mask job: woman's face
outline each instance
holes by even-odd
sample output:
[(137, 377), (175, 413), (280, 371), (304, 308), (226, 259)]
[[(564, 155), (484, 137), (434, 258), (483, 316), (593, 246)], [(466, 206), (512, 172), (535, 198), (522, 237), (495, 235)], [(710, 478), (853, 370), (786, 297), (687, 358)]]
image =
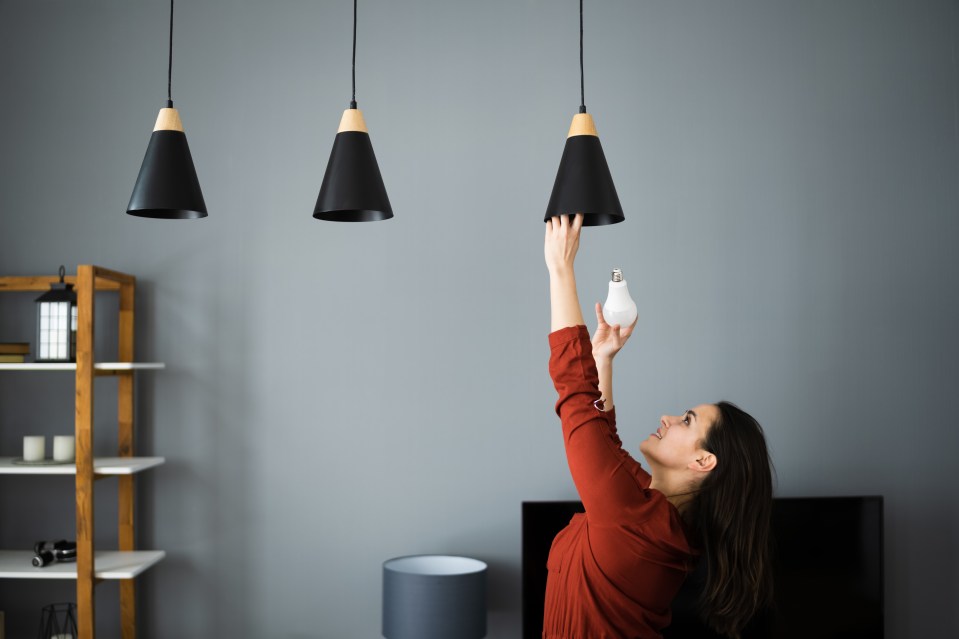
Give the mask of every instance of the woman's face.
[(703, 467), (700, 461), (708, 453), (702, 447), (709, 429), (720, 417), (719, 409), (713, 404), (704, 404), (674, 416), (664, 415), (661, 419), (659, 428), (640, 444), (640, 449), (652, 469), (673, 470), (683, 470), (689, 468)]

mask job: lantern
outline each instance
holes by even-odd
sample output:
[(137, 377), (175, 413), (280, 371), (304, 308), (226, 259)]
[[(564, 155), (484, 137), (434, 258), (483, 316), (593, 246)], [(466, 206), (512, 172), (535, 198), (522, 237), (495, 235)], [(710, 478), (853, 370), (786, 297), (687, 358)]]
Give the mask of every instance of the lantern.
[(60, 282), (51, 284), (51, 289), (36, 299), (37, 307), (37, 339), (36, 362), (74, 362), (76, 357), (77, 297), (72, 284), (64, 283), (65, 269), (62, 265), (59, 270)]

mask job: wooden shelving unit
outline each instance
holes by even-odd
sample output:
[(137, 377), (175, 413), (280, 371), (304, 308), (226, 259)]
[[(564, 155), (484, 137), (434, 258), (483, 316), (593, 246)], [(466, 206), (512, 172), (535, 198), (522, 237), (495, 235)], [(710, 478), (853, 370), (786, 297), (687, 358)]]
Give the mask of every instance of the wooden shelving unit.
[[(77, 616), (79, 639), (95, 639), (94, 588), (98, 581), (108, 579), (120, 580), (121, 635), (123, 639), (135, 639), (136, 633), (135, 577), (162, 559), (164, 551), (135, 551), (134, 477), (138, 473), (162, 464), (163, 457), (134, 457), (134, 375), (137, 370), (156, 370), (164, 368), (164, 363), (134, 363), (134, 312), (135, 280), (133, 276), (92, 265), (79, 265), (76, 276), (65, 278), (77, 291), (77, 363), (57, 364), (36, 363), (0, 364), (0, 371), (73, 371), (75, 375), (75, 413), (76, 465), (22, 465), (13, 463), (13, 457), (0, 458), (0, 475), (75, 475), (77, 560), (75, 564), (55, 564), (42, 568), (31, 566), (31, 550), (0, 550), (0, 578), (33, 579), (75, 579), (77, 583)], [(118, 383), (118, 457), (93, 458), (94, 379), (99, 376), (114, 376)], [(115, 475), (119, 484), (118, 549), (111, 551), (96, 550), (94, 546), (94, 481)], [(94, 294), (104, 291), (118, 293), (118, 363), (94, 363)], [(0, 277), (0, 291), (46, 291), (60, 276)]]

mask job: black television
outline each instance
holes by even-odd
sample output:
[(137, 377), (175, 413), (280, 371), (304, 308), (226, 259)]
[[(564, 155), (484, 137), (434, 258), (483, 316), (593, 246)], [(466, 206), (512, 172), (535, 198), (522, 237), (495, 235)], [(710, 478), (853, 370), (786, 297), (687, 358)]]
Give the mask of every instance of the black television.
[[(774, 588), (774, 607), (757, 615), (743, 633), (743, 639), (759, 638), (882, 639), (884, 635), (883, 498), (878, 496), (775, 498), (772, 515)], [(528, 501), (522, 503), (522, 579), (524, 639), (541, 639), (546, 578), (546, 561), (553, 538), (583, 506), (579, 501)], [(701, 575), (694, 572), (687, 580), (674, 602), (672, 624), (662, 632), (665, 639), (709, 639), (720, 636), (707, 629), (696, 614), (695, 607)]]

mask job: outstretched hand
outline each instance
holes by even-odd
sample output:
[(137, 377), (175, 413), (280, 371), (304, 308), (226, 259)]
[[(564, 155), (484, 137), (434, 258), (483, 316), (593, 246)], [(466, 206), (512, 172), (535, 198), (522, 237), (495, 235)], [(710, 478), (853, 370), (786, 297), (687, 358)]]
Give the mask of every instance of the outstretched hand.
[(561, 215), (550, 218), (546, 223), (545, 246), (544, 250), (546, 263), (551, 274), (564, 270), (572, 270), (576, 254), (579, 246), (580, 232), (583, 221), (583, 214), (579, 213), (571, 220), (569, 215)]
[(616, 354), (621, 350), (632, 333), (638, 321), (638, 317), (629, 327), (623, 328), (618, 325), (609, 325), (604, 319), (601, 305), (596, 303), (595, 308), (597, 319), (597, 327), (592, 338), (592, 348), (594, 359), (598, 360), (602, 359), (611, 361)]

